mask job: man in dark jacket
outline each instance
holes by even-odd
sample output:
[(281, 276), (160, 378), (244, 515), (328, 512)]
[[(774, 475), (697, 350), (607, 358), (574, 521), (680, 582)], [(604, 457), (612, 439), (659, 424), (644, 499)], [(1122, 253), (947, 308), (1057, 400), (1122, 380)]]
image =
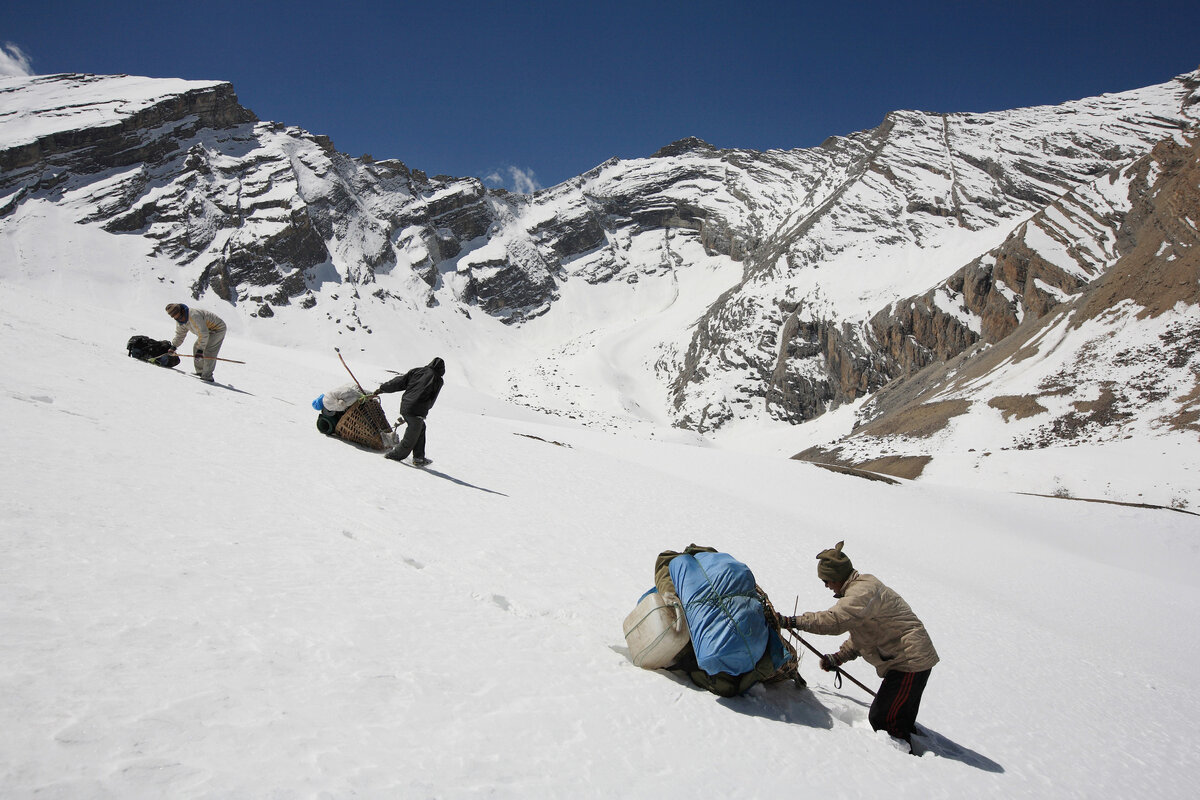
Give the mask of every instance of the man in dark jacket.
[(414, 466), (422, 467), (432, 462), (425, 456), (426, 438), (426, 425), (425, 418), (435, 402), (443, 385), (445, 362), (439, 357), (435, 357), (427, 366), (414, 368), (380, 385), (373, 394), (390, 393), (404, 391), (401, 402), (400, 411), (406, 423), (406, 431), (400, 443), (385, 454), (387, 459), (403, 461), (411, 452)]

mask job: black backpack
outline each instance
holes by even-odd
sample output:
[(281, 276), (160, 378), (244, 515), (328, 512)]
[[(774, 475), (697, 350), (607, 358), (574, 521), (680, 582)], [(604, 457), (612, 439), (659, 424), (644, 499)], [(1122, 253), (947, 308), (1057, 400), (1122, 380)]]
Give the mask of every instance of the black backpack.
[(172, 349), (170, 341), (160, 340), (155, 340), (143, 335), (135, 335), (130, 338), (127, 343), (128, 356), (169, 368), (177, 366), (180, 362), (180, 357), (168, 353)]

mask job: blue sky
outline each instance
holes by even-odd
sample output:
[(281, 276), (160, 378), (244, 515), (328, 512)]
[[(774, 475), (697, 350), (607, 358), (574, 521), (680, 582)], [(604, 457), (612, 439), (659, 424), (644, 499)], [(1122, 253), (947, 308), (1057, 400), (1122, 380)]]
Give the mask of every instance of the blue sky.
[(761, 149), (815, 146), (827, 137), (876, 126), (889, 110), (982, 111), (1050, 103), (1159, 83), (1200, 66), (1200, 1), (941, 2), (677, 2), (487, 2), (480, 0), (297, 2), (211, 0), (179, 3), (45, 0), (39, 3), (8, 3), (0, 13), (0, 71), (115, 73), (232, 81), (242, 103), (264, 120), (280, 121), (330, 136), (343, 153), (397, 159), (431, 174), (501, 178), (508, 189), (549, 186), (586, 171), (610, 157), (642, 157), (684, 136), (698, 136), (720, 147)]

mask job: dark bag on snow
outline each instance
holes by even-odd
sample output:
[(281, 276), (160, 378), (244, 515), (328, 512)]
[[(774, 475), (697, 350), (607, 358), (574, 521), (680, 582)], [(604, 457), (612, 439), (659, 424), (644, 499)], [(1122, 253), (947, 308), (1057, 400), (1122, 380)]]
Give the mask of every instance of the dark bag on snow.
[(316, 424), (319, 432), (325, 435), (330, 436), (335, 435), (337, 425), (345, 411), (331, 412), (322, 409), (319, 413)]
[(128, 356), (169, 368), (177, 366), (180, 362), (180, 357), (168, 353), (172, 349), (170, 341), (160, 340), (155, 340), (143, 335), (135, 335), (130, 338), (127, 343)]

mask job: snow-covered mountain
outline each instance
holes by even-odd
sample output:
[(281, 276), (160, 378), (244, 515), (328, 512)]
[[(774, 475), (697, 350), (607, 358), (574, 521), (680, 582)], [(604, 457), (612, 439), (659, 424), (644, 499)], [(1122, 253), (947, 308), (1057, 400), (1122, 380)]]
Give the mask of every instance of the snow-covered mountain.
[[(429, 421), (430, 469), (418, 470), (318, 433), (310, 399), (348, 377), (313, 320), (305, 335), (274, 345), (233, 315), (222, 355), (248, 362), (218, 366), (219, 387), (124, 356), (128, 335), (163, 330), (162, 302), (174, 295), (149, 269), (129, 278), (140, 241), (47, 216), (40, 274), (5, 274), (0, 286), (0, 413), (5, 421), (0, 498), (0, 794), (5, 800), (125, 798), (589, 798), (938, 797), (1186, 797), (1200, 776), (1194, 722), (1200, 710), (1194, 675), (1200, 638), (1188, 633), (1200, 612), (1200, 522), (1190, 514), (917, 483), (868, 481), (785, 458), (601, 430), (474, 393), (454, 366)], [(868, 725), (869, 696), (848, 682), (839, 689), (802, 647), (805, 691), (784, 682), (725, 699), (697, 689), (682, 674), (638, 669), (631, 662), (620, 624), (652, 582), (655, 555), (697, 541), (744, 560), (778, 607), (814, 611), (833, 602), (816, 577), (814, 554), (843, 538), (854, 563), (901, 593), (925, 622), (941, 657), (922, 700), (923, 756), (914, 759)], [(371, 385), (408, 363), (344, 350), (357, 378)], [(857, 660), (848, 671), (874, 690), (879, 680)], [(829, 653), (844, 637), (813, 636), (806, 641)], [(80, 251), (91, 255), (86, 275), (68, 270)]]
[[(646, 158), (610, 161), (558, 186), (527, 196), (485, 190), (477, 179), (427, 175), (400, 162), (343, 156), (327, 138), (256, 119), (224, 83), (71, 75), (0, 79), (0, 225), (28, 244), (23, 268), (36, 269), (40, 220), (51, 214), (144, 242), (145, 268), (200, 302), (215, 302), (268, 338), (284, 342), (302, 315), (327, 322), (319, 335), (379, 356), (404, 348), (444, 350), (477, 389), (608, 428), (666, 423), (725, 441), (747, 441), (765, 427), (791, 453), (913, 477), (927, 469), (989, 481), (989, 461), (961, 470), (966, 454), (1023, 449), (1058, 455), (1063, 446), (1183, 438), (1195, 453), (1197, 361), (1188, 354), (1198, 305), (1191, 184), (1177, 177), (1195, 156), (1200, 72), (1156, 86), (1054, 106), (981, 114), (891, 113), (877, 129), (829, 139), (818, 148), (766, 152), (722, 150), (689, 138)], [(943, 386), (941, 376), (1018, 346), (1041, 319), (1048, 324), (1086, 296), (1098, 303), (1117, 263), (1152, 275), (1168, 267), (1177, 281), (1170, 310), (1142, 312), (1166, 302), (1148, 278), (1109, 319), (1108, 342), (1129, 373), (1171, 373), (1171, 388), (1137, 391), (1097, 367), (1088, 338), (1059, 336), (1056, 348), (1022, 350), (1025, 380), (1033, 363), (1047, 374), (1036, 387), (1000, 379)], [(1200, 498), (1171, 484), (1147, 498), (1144, 483), (1048, 485), (1039, 479), (1021, 488), (1185, 505)], [(1191, 457), (1177, 469), (1180, 485), (1196, 484)], [(929, 415), (954, 424), (916, 424)]]
[[(319, 137), (254, 121), (225, 84), (60, 75), (0, 82), (0, 413), (5, 421), (0, 500), (0, 795), (6, 798), (442, 797), (446, 798), (941, 797), (1186, 797), (1200, 777), (1193, 624), (1200, 611), (1200, 468), (1196, 432), (1195, 129), (1184, 124), (1192, 77), (1133, 95), (1140, 110), (1094, 128), (1127, 143), (1070, 174), (1083, 176), (1040, 207), (1016, 188), (956, 217), (899, 209), (898, 250), (886, 251), (888, 214), (851, 236), (848, 198), (884, 173), (866, 167), (847, 179), (860, 152), (849, 140), (791, 154), (718, 151), (690, 140), (644, 160), (615, 162), (529, 198), (486, 192), (472, 179), (428, 178), (397, 163), (345, 158)], [(633, 667), (619, 624), (652, 582), (655, 555), (696, 541), (735, 555), (783, 610), (828, 608), (812, 556), (842, 538), (857, 568), (878, 575), (919, 613), (942, 656), (922, 701), (920, 759), (870, 729), (867, 694), (835, 683), (802, 650), (803, 691), (785, 682), (718, 699), (675, 673)], [(430, 469), (419, 470), (317, 433), (311, 399), (349, 379), (334, 346), (366, 386), (443, 354), (448, 381), (429, 420)], [(130, 335), (171, 336), (165, 303), (193, 298), (229, 323), (216, 385), (125, 357)], [(786, 353), (774, 393), (803, 367), (831, 388), (801, 425), (754, 375)], [(868, 480), (788, 457), (821, 444), (820, 459), (922, 475), (920, 482)], [(803, 306), (775, 306), (769, 287), (786, 285), (787, 254), (813, 290)], [(833, 409), (841, 375), (898, 375)], [(826, 261), (802, 261), (808, 230), (842, 237)], [(1187, 512), (1026, 496), (1012, 490), (1181, 506)], [(877, 681), (859, 660), (848, 671), (871, 687)], [(843, 637), (811, 637), (825, 653)]]

